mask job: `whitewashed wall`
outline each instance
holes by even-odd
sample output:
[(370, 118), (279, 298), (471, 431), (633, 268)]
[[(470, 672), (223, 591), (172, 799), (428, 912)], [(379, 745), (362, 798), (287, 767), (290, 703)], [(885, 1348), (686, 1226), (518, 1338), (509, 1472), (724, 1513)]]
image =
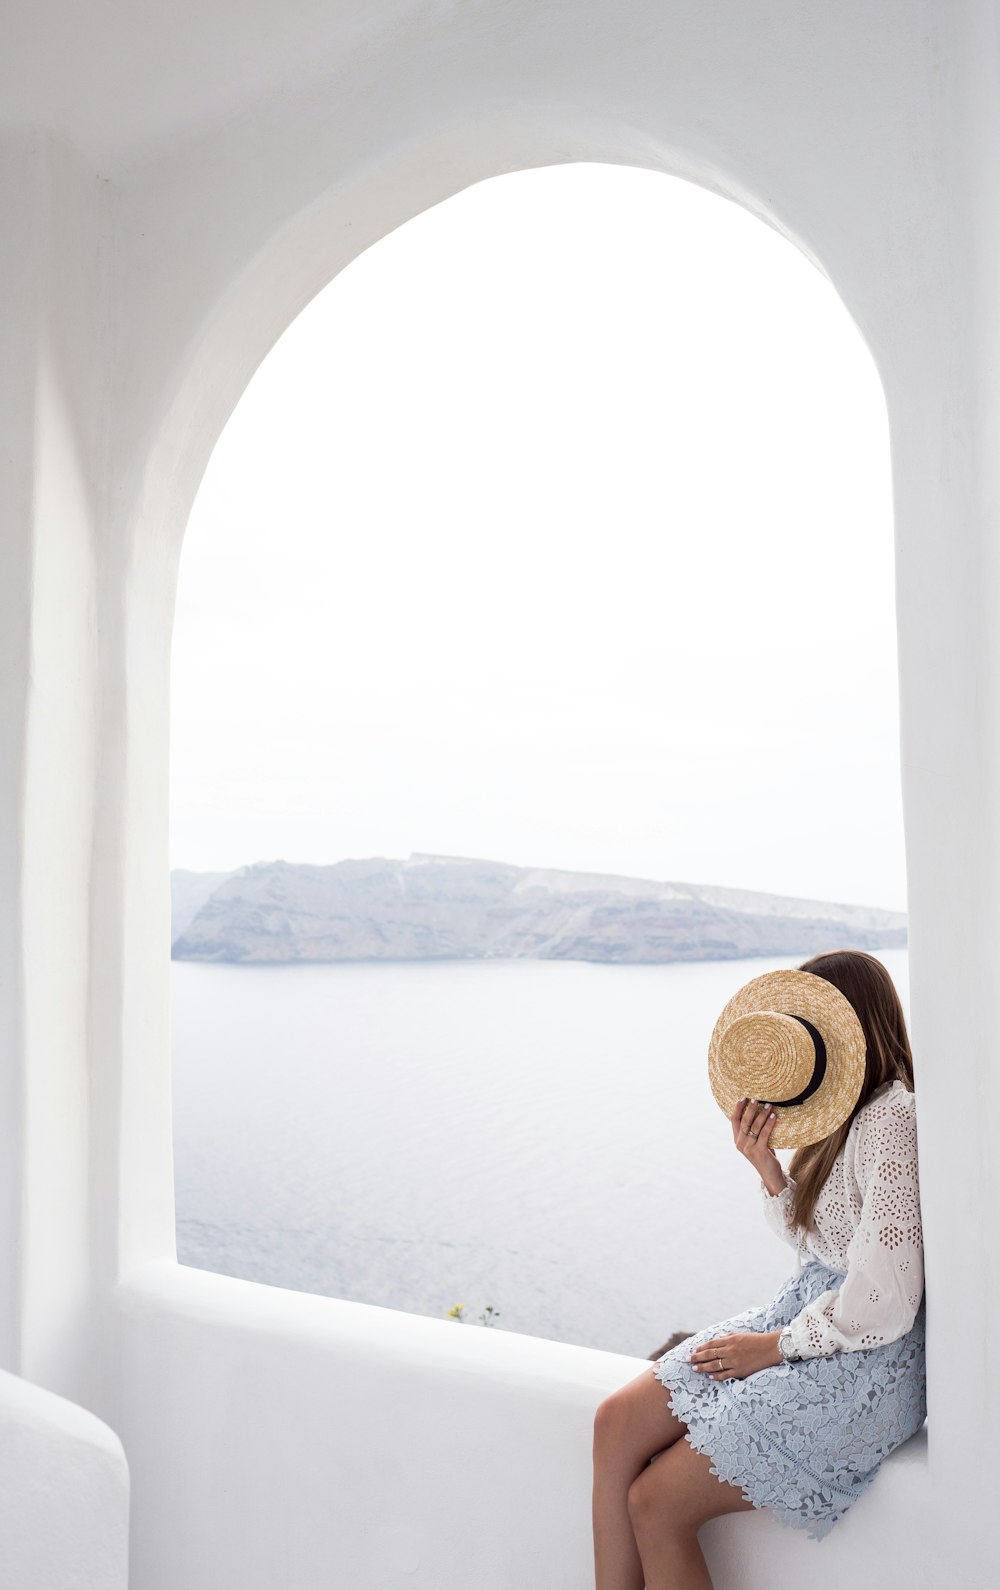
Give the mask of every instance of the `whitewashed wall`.
[(119, 1437), (93, 1415), (70, 1402), (5, 1371), (0, 1371), (0, 1585), (5, 1590), (127, 1590), (128, 1570), (129, 1472)]
[[(146, 1590), (211, 1590), (216, 1586), (316, 1590), (317, 1586), (434, 1590), (453, 1585), (506, 1590), (584, 1590), (593, 1585), (591, 1503), (593, 1410), (604, 1395), (650, 1367), (639, 1359), (216, 1276), (163, 1261), (138, 1269), (122, 1289), (122, 1374), (136, 1389), (121, 1424), (136, 1493), (134, 1582)], [(936, 1565), (927, 1560), (926, 1521), (932, 1497), (924, 1431), (889, 1458), (873, 1485), (824, 1542), (811, 1541), (763, 1511), (712, 1520), (701, 1534), (717, 1590), (767, 1590), (806, 1582), (815, 1590), (872, 1584), (891, 1554), (916, 1590), (941, 1590)]]
[[(515, 168), (583, 159), (641, 165), (691, 179), (746, 206), (827, 272), (870, 346), (885, 385), (892, 449), (911, 984), (927, 1259), (929, 1387), (928, 1445), (894, 1464), (841, 1540), (808, 1545), (810, 1571), (864, 1545), (873, 1584), (908, 1557), (911, 1584), (981, 1583), (991, 1556), (993, 1434), (1000, 1398), (987, 1327), (1000, 1313), (998, 1272), (985, 1262), (998, 1198), (990, 1172), (998, 1098), (1000, 715), (998, 539), (998, 61), (992, 0), (492, 0), (339, 8), (359, 21), (310, 36), (302, 4), (289, 0), (302, 45), (275, 65), (241, 33), (244, 96), (205, 106), (205, 81), (169, 62), (172, 116), (153, 141), (114, 140), (116, 102), (134, 118), (142, 83), (126, 102), (105, 94), (101, 143), (68, 112), (0, 131), (2, 322), (0, 502), (5, 578), (0, 590), (0, 1131), (0, 1362), (93, 1408), (122, 1433), (133, 1463), (133, 1585), (271, 1590), (274, 1564), (238, 1544), (277, 1508), (295, 1531), (299, 1583), (346, 1561), (360, 1586), (463, 1583), (506, 1588), (512, 1550), (529, 1584), (578, 1587), (586, 1553), (590, 1407), (638, 1366), (484, 1332), (474, 1371), (445, 1373), (435, 1323), (287, 1296), (173, 1269), (169, 1047), (168, 692), (172, 596), (185, 522), (206, 461), (249, 376), (297, 311), (369, 242), (469, 183)], [(754, 1517), (708, 1526), (740, 1552), (780, 1526)], [(115, 49), (111, 7), (89, 10), (94, 72)], [(413, 1566), (401, 1570), (371, 1532), (386, 1517)], [(160, 1565), (186, 1541), (200, 1554), (171, 1582)], [(441, 1457), (443, 1419), (453, 1453), (484, 1453), (480, 1472)], [(719, 1590), (751, 1582), (734, 1560), (720, 1564)], [(247, 1445), (260, 1412), (276, 1457)], [(525, 1431), (538, 1466), (523, 1486)], [(190, 126), (177, 106), (191, 82)], [(913, 1506), (935, 1526), (916, 1535)], [(963, 1394), (953, 1391), (959, 1343)]]

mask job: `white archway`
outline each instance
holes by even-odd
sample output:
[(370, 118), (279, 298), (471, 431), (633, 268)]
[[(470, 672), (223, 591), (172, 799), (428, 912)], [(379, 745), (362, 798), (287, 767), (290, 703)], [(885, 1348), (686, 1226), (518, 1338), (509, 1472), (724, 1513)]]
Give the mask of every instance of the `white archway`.
[[(247, 1495), (266, 1494), (251, 1465), (258, 1378), (240, 1382), (230, 1350), (233, 1335), (267, 1336), (267, 1383), (287, 1387), (299, 1374), (283, 1346), (310, 1338), (326, 1397), (384, 1382), (343, 1314), (342, 1361), (325, 1380), (329, 1315), (283, 1313), (285, 1300), (200, 1292), (173, 1268), (169, 1130), (167, 787), (166, 707), (172, 593), (183, 527), (206, 460), (251, 371), (305, 302), (370, 241), (472, 182), (518, 168), (587, 158), (671, 172), (737, 200), (797, 243), (830, 277), (872, 351), (886, 392), (894, 467), (904, 803), (908, 857), (914, 1040), (920, 1054), (921, 1148), (928, 1255), (930, 1448), (942, 1520), (969, 1519), (961, 1538), (940, 1530), (941, 1570), (974, 1577), (990, 1555), (988, 1478), (993, 1404), (983, 1324), (975, 1352), (982, 1397), (970, 1412), (943, 1391), (954, 1339), (993, 1312), (994, 1279), (982, 1269), (980, 1242), (994, 1202), (986, 1172), (998, 1087), (991, 1054), (998, 996), (990, 973), (1000, 933), (996, 852), (998, 634), (993, 619), (1000, 583), (992, 549), (997, 320), (984, 285), (995, 278), (992, 169), (996, 109), (977, 18), (926, 32), (900, 13), (855, 6), (804, 22), (777, 2), (639, 9), (635, 28), (603, 0), (588, 0), (563, 27), (547, 6), (519, 12), (514, 30), (492, 5), (453, 22), (434, 6), (403, 39), (387, 26), (358, 73), (351, 53), (237, 124), (219, 126), (119, 175), (101, 232), (115, 263), (102, 303), (110, 329), (106, 443), (108, 488), (97, 553), (97, 818), (79, 844), (91, 870), (89, 1035), (92, 1156), (89, 1185), (93, 1268), (101, 1297), (114, 1296), (122, 1358), (104, 1357), (106, 1396), (138, 1450), (171, 1425), (158, 1393), (173, 1376), (194, 1430), (212, 1401), (197, 1362), (216, 1365), (236, 1410), (226, 1428), (241, 1467), (229, 1477)], [(210, 1483), (183, 1495), (189, 1537), (162, 1556), (164, 1529), (152, 1496), (177, 1455), (166, 1433), (150, 1459), (137, 1536), (142, 1563), (195, 1586), (231, 1570), (239, 1517)], [(409, 1321), (406, 1343), (365, 1315), (371, 1340), (432, 1383), (446, 1367)], [(522, 1359), (523, 1385), (609, 1385), (612, 1366)], [(44, 1242), (33, 1235), (21, 1312), (31, 1318)], [(889, 1558), (881, 1501), (863, 1543), (872, 1562)], [(448, 1515), (476, 1520), (476, 1489), (448, 1492)], [(448, 1569), (494, 1568), (475, 1553), (474, 1526)], [(432, 1485), (413, 1501), (413, 1529), (441, 1503)], [(423, 1474), (451, 1475), (446, 1452), (421, 1450)], [(279, 1445), (288, 1398), (275, 1396), (266, 1423)], [(242, 1561), (247, 1585), (267, 1582), (261, 1553)], [(33, 859), (45, 853), (46, 816), (35, 815)], [(394, 1452), (398, 1426), (368, 1436)], [(80, 763), (81, 809), (96, 798)], [(959, 1100), (973, 1095), (973, 1122), (960, 1120)], [(27, 895), (46, 888), (37, 861)], [(950, 1173), (959, 1154), (973, 1184)], [(349, 1492), (358, 1517), (372, 1498)], [(914, 1539), (904, 1506), (898, 1536)]]
[[(172, 391), (142, 466), (142, 486), (127, 524), (129, 588), (125, 609), (129, 725), (123, 739), (140, 758), (124, 770), (132, 813), (125, 827), (122, 930), (123, 1059), (126, 1079), (122, 1128), (122, 1216), (110, 1264), (124, 1279), (122, 1295), (141, 1339), (161, 1310), (193, 1330), (201, 1364), (211, 1364), (213, 1350), (201, 1322), (214, 1317), (230, 1333), (240, 1319), (257, 1318), (263, 1372), (275, 1387), (272, 1419), (304, 1407), (296, 1398), (283, 1345), (294, 1318), (315, 1318), (315, 1331), (325, 1329), (317, 1304), (340, 1313), (351, 1336), (331, 1382), (321, 1370), (328, 1396), (347, 1395), (341, 1373), (364, 1384), (375, 1363), (389, 1356), (408, 1365), (407, 1378), (434, 1382), (446, 1373), (442, 1341), (429, 1334), (439, 1322), (364, 1310), (364, 1306), (282, 1294), (279, 1308), (260, 1314), (241, 1283), (172, 1268), (174, 1234), (168, 1140), (169, 1056), (166, 1041), (169, 887), (165, 850), (166, 749), (154, 730), (166, 718), (170, 622), (182, 530), (204, 464), (253, 367), (309, 297), (367, 242), (460, 187), (453, 168), (467, 160), (468, 138), (455, 138), (447, 160), (437, 140), (348, 191), (334, 190), (270, 243), (231, 284), (171, 383)], [(543, 1374), (549, 1386), (584, 1373), (580, 1350), (510, 1336), (493, 1366), (501, 1374)], [(877, 1535), (896, 1516), (896, 1536), (923, 1502), (926, 1473), (914, 1472), (927, 1448), (920, 1437), (886, 1480), (873, 1526)], [(477, 181), (518, 161), (533, 167), (566, 159), (569, 140), (532, 137), (533, 158), (525, 159), (523, 129), (508, 128), (487, 164), (466, 178)], [(626, 136), (616, 148), (578, 138), (575, 157), (631, 164)], [(494, 1429), (498, 1452), (509, 1442), (490, 1396), (468, 1411), (479, 1431)], [(605, 1390), (625, 1377), (610, 1355), (596, 1355), (593, 1368)], [(432, 1450), (424, 1455), (427, 1489), (421, 1509), (433, 1508), (433, 1475), (441, 1460)], [(484, 1347), (469, 1338), (469, 1372), (491, 1374)], [(305, 1446), (312, 1468), (332, 1461), (311, 1436)], [(206, 1388), (198, 1370), (183, 1397), (204, 1398)], [(782, 1540), (780, 1544), (787, 1572), (798, 1543)], [(663, 159), (662, 168), (692, 178), (679, 161)], [(245, 1446), (249, 1433), (235, 1421), (231, 1438)], [(253, 1482), (240, 1464), (235, 1481), (243, 1491)], [(472, 1493), (464, 1499), (470, 1521), (478, 1515)], [(572, 1392), (578, 1411), (588, 1406), (587, 1393)], [(705, 185), (725, 192), (715, 175)], [(352, 1569), (360, 1577), (366, 1570), (360, 1558)], [(151, 913), (162, 929), (150, 934)], [(864, 315), (854, 317), (864, 335)]]

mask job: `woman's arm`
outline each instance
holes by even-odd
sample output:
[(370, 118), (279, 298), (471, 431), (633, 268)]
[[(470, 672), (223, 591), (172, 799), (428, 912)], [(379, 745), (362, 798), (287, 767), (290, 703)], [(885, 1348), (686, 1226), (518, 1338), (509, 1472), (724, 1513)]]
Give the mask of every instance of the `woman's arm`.
[(848, 1270), (840, 1287), (823, 1292), (796, 1315), (787, 1327), (799, 1357), (823, 1356), (890, 1343), (906, 1334), (912, 1328), (923, 1292), (923, 1257), (918, 1175), (915, 1099), (913, 1093), (901, 1092), (890, 1102), (872, 1108), (859, 1128), (855, 1151), (855, 1174), (864, 1197), (860, 1221), (847, 1249)]
[(783, 1168), (774, 1149), (770, 1145), (770, 1132), (776, 1120), (776, 1113), (768, 1103), (744, 1098), (737, 1102), (731, 1118), (734, 1141), (740, 1153), (757, 1169), (765, 1217), (776, 1233), (798, 1249), (804, 1242), (804, 1237), (793, 1224), (791, 1218), (791, 1203), (796, 1183)]
[(792, 1202), (796, 1186), (795, 1180), (786, 1174), (785, 1186), (779, 1191), (773, 1194), (762, 1179), (760, 1185), (763, 1210), (766, 1219), (772, 1230), (796, 1249), (803, 1245), (804, 1239), (801, 1229), (794, 1225), (792, 1219)]

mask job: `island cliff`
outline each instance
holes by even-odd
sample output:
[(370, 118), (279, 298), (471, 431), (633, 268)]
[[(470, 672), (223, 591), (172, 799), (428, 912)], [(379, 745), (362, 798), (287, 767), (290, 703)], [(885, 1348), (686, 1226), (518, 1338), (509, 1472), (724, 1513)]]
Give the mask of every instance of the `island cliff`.
[(479, 859), (414, 853), (406, 860), (381, 858), (344, 860), (327, 866), (277, 861), (255, 863), (230, 874), (173, 873), (173, 959), (248, 962), (531, 958), (627, 963), (659, 963), (806, 954), (833, 948), (880, 949), (906, 945), (906, 914), (858, 905), (837, 904), (722, 887), (525, 867)]

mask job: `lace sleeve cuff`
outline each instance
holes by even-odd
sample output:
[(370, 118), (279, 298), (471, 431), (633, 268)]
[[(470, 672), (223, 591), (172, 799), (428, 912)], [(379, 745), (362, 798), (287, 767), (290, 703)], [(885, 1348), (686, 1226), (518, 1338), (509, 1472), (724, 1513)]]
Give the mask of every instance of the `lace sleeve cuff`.
[(761, 1180), (759, 1184), (765, 1218), (773, 1230), (792, 1246), (798, 1249), (800, 1245), (800, 1236), (792, 1221), (792, 1201), (796, 1184), (792, 1178), (788, 1177), (785, 1187), (777, 1195), (772, 1195)]

